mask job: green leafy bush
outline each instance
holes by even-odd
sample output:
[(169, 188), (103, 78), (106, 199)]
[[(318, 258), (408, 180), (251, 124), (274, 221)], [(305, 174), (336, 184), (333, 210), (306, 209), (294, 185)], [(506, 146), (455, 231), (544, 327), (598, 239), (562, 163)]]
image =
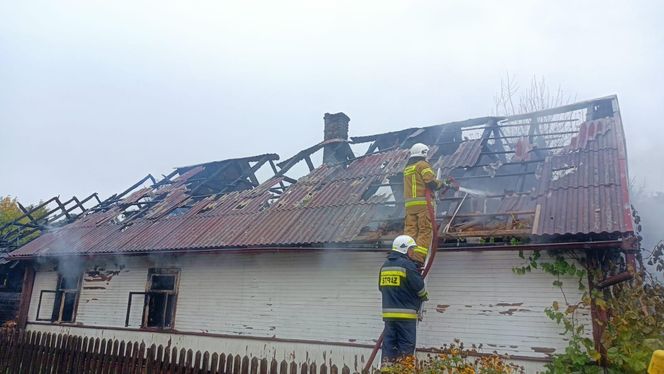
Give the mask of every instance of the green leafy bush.
[[(648, 274), (643, 266), (640, 272), (630, 269), (634, 276), (632, 280), (599, 290), (587, 290), (584, 281), (589, 273), (594, 285), (619, 269), (627, 270), (620, 252), (608, 251), (602, 254), (601, 267), (597, 266), (590, 268), (586, 265), (590, 262), (584, 255), (572, 252), (551, 254), (553, 261), (541, 261), (540, 253), (536, 251), (526, 259), (521, 252), (520, 257), (527, 261), (524, 265), (513, 269), (516, 274), (524, 274), (538, 269), (553, 276), (552, 284), (560, 289), (565, 306), (555, 301), (544, 311), (550, 319), (563, 326), (569, 341), (564, 353), (555, 355), (551, 363), (547, 364), (547, 373), (620, 373), (629, 374), (644, 373), (654, 350), (664, 348), (664, 286), (654, 277)], [(599, 312), (607, 315), (606, 322), (596, 319), (595, 323), (603, 329), (600, 346), (596, 347), (595, 342), (587, 337), (586, 330), (592, 327), (580, 324), (577, 311), (582, 308), (590, 308), (593, 303)], [(564, 294), (562, 277), (566, 275), (578, 278), (578, 287), (585, 292), (578, 303), (570, 303)], [(650, 254), (648, 262), (659, 270), (664, 269), (664, 244), (660, 243)]]

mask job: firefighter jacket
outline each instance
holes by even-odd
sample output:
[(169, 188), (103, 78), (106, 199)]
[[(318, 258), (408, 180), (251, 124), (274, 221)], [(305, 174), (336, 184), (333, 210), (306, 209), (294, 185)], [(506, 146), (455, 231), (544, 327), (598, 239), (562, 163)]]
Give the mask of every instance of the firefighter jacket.
[(437, 180), (436, 176), (429, 163), (421, 157), (408, 159), (408, 163), (404, 169), (404, 196), (406, 212), (410, 214), (414, 214), (426, 210), (427, 201), (426, 200), (426, 192), (427, 188), (434, 189), (439, 189), (443, 183)]
[(418, 271), (414, 262), (407, 257), (407, 255), (393, 251), (388, 254), (387, 259), (381, 268), (379, 276), (379, 289), (382, 295), (382, 314), (383, 320), (404, 320), (417, 319), (419, 310), (423, 301), (427, 299), (428, 296), (422, 275)]

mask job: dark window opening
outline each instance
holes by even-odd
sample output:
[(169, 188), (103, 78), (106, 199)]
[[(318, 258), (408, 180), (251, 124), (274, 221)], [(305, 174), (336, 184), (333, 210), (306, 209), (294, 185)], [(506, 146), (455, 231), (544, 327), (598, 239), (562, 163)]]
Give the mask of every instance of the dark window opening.
[(143, 327), (166, 329), (173, 329), (177, 297), (177, 293), (179, 273), (179, 269), (150, 269), (148, 275), (148, 281), (144, 304), (143, 323)]
[(152, 275), (152, 291), (173, 291), (175, 288), (175, 275)]
[(55, 293), (55, 297), (51, 319), (52, 322), (74, 322), (75, 318), (79, 295), (81, 278), (80, 274), (74, 276), (60, 274), (58, 281), (58, 286)]
[(8, 288), (9, 282), (9, 277), (7, 273), (0, 273), (0, 289)]

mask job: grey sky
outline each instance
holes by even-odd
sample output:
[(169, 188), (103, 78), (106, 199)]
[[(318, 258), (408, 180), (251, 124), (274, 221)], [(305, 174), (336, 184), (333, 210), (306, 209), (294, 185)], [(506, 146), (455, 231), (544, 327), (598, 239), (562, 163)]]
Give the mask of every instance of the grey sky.
[(492, 114), (494, 95), (508, 70), (525, 86), (533, 75), (545, 77), (550, 86), (560, 86), (580, 100), (617, 93), (627, 134), (631, 177), (644, 182), (649, 190), (664, 190), (664, 151), (660, 119), (664, 117), (664, 26), (660, 23), (664, 8), (658, 1), (310, 1), (180, 1), (47, 2), (0, 0), (0, 195), (10, 194), (29, 204), (59, 194), (64, 197), (100, 192), (103, 198), (121, 190), (148, 173), (167, 173), (175, 166), (269, 152), (279, 153), (283, 159), (322, 139), (322, 113), (343, 111), (351, 117), (351, 134), (358, 135), (388, 131), (415, 125), (427, 125)]

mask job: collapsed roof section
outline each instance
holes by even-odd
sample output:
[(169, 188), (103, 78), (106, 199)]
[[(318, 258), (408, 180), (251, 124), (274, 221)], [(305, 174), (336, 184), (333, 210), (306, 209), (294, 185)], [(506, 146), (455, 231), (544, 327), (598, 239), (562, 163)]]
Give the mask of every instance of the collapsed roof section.
[[(12, 253), (12, 257), (70, 254), (131, 253), (209, 249), (327, 246), (374, 247), (383, 245), (401, 232), (403, 223), (403, 171), (411, 144), (422, 142), (431, 146), (432, 162), (442, 175), (451, 176), (472, 193), (449, 191), (439, 194), (436, 211), (439, 225), (450, 228), (440, 234), (441, 245), (493, 244), (508, 241), (544, 241), (612, 239), (619, 238), (633, 231), (627, 184), (626, 152), (621, 120), (616, 97), (609, 97), (513, 117), (488, 117), (348, 139), (348, 117), (343, 113), (325, 114), (325, 140), (276, 165), (278, 155), (270, 154), (178, 168), (170, 175), (148, 187), (142, 187), (144, 180), (87, 212), (71, 223), (52, 230)], [(257, 170), (268, 163), (273, 175), (261, 184), (256, 177)], [(310, 173), (299, 178), (289, 174), (300, 163), (306, 164)], [(355, 156), (351, 147), (363, 143), (369, 145), (366, 154)], [(322, 165), (314, 165), (312, 154), (323, 151)]]
[[(446, 239), (484, 241), (499, 238), (528, 238), (542, 241), (561, 240), (569, 236), (579, 240), (598, 239), (614, 239), (634, 231), (628, 192), (627, 159), (622, 125), (616, 97), (609, 97), (529, 114), (503, 118), (480, 129), (481, 133), (474, 139), (465, 138), (451, 156), (442, 156), (436, 165), (455, 177), (462, 186), (479, 192), (469, 196), (450, 226)], [(443, 196), (439, 209), (441, 221), (448, 223), (464, 192)]]
[(35, 206), (24, 207), (20, 202), (16, 201), (16, 205), (22, 214), (13, 221), (0, 225), (0, 264), (2, 264), (5, 258), (7, 253), (17, 248), (33, 239), (50, 228), (62, 226), (70, 223), (74, 221), (92, 207), (98, 206), (101, 202), (96, 193), (94, 193), (81, 200), (75, 196), (67, 200), (62, 199), (58, 196), (53, 197)]

